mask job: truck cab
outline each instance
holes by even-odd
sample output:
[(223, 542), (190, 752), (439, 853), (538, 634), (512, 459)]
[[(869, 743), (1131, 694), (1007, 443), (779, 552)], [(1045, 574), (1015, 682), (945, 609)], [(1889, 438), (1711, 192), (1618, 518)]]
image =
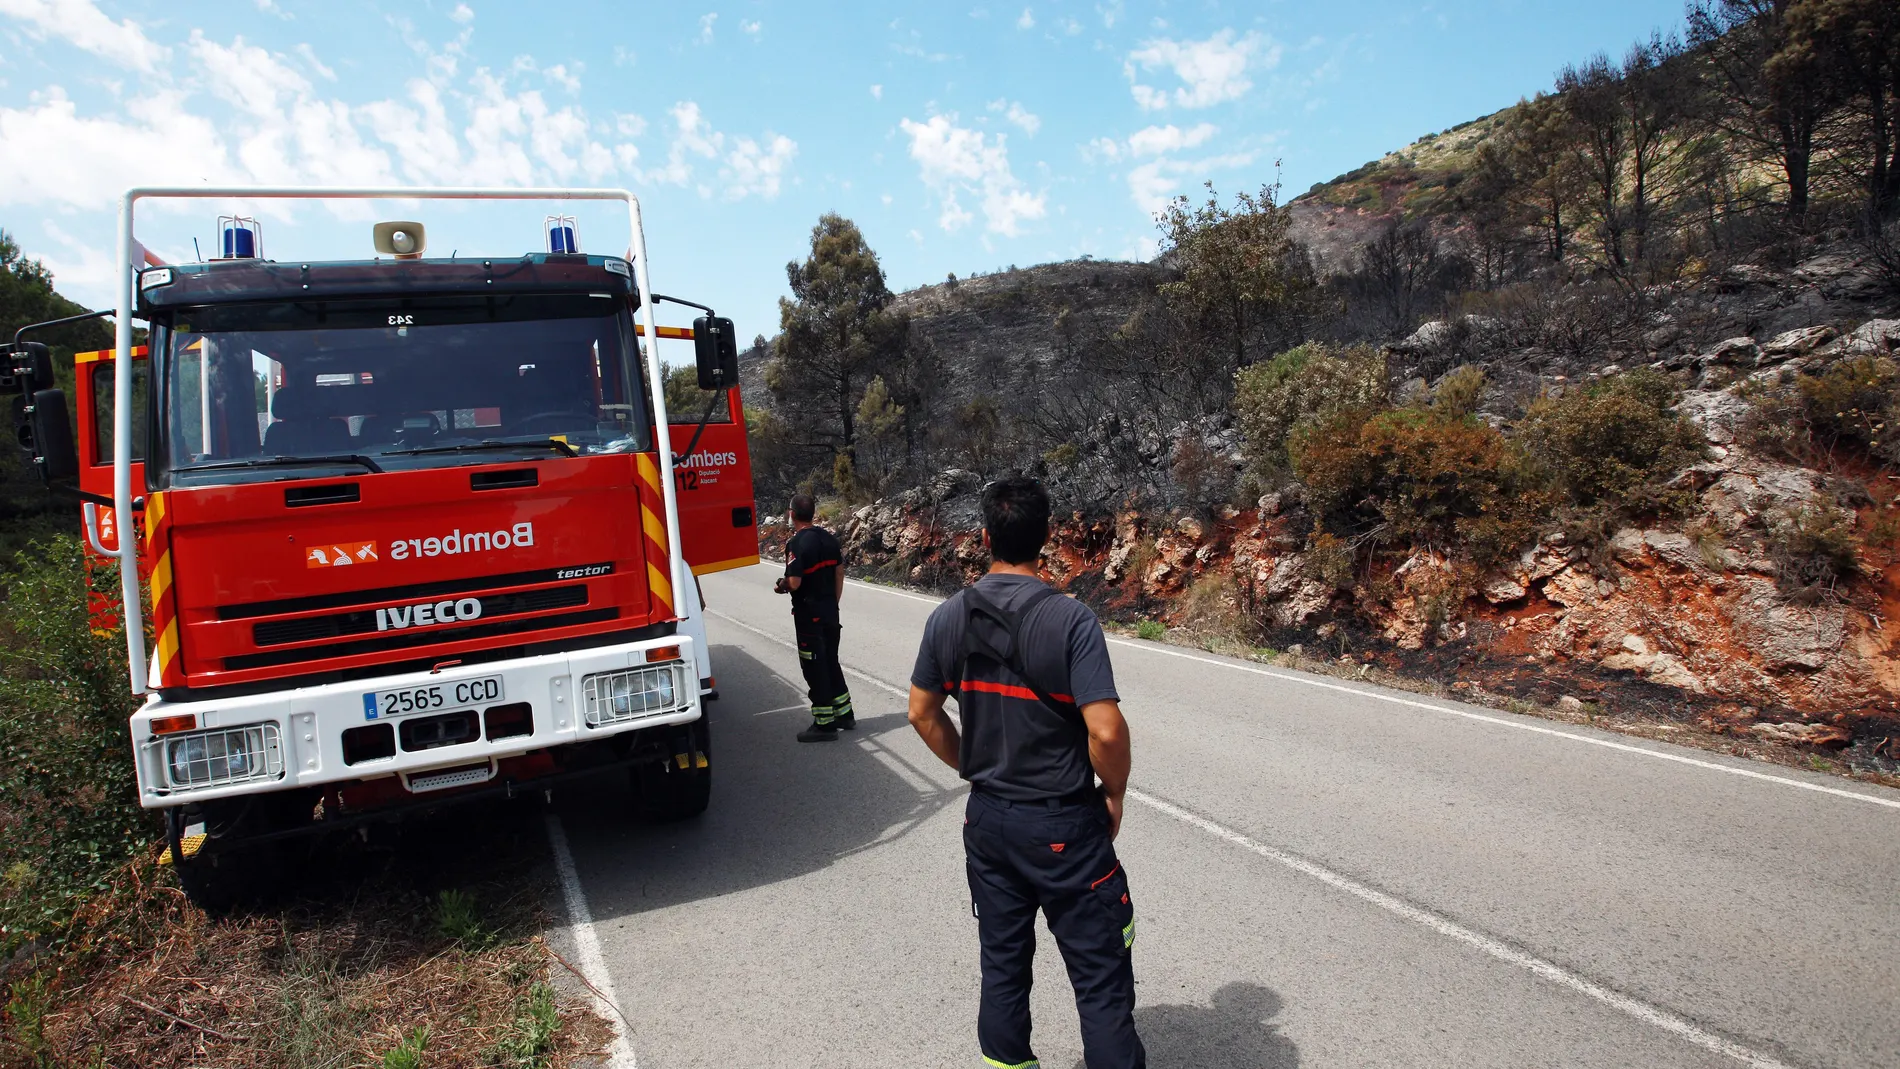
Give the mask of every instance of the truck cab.
[[(506, 259), (394, 257), (338, 262), (273, 262), (257, 255), (144, 269), (136, 279), (136, 316), (149, 324), (145, 350), (81, 355), (77, 475), (93, 552), (126, 558), (108, 489), (118, 467), (108, 398), (137, 405), (132, 535), (149, 596), (149, 698), (129, 725), (142, 805), (164, 810), (186, 888), (209, 901), (230, 896), (257, 867), (246, 848), (467, 797), (541, 789), (572, 775), (625, 766), (643, 809), (673, 819), (703, 811), (710, 793), (710, 729), (703, 709), (713, 685), (693, 568), (734, 567), (757, 560), (750, 476), (736, 391), (692, 458), (666, 456), (667, 413), (654, 395), (657, 335), (642, 346), (634, 265), (626, 258), (554, 250)], [(702, 386), (737, 388), (730, 322), (709, 315), (673, 337), (696, 338)], [(140, 366), (130, 398), (104, 394), (121, 352)]]

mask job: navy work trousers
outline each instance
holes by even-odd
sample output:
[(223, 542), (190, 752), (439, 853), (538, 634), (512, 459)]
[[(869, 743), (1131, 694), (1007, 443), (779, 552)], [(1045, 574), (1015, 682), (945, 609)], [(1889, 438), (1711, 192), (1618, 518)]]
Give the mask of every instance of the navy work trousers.
[(801, 665), (815, 722), (824, 725), (853, 711), (847, 685), (839, 660), (841, 629), (838, 617), (794, 610), (795, 633)]
[(964, 833), (967, 870), (981, 941), (982, 995), (977, 1032), (986, 1065), (1011, 1069), (1038, 1065), (1031, 1046), (1030, 1000), (1036, 912), (1041, 908), (1064, 960), (1075, 994), (1087, 1069), (1142, 1069), (1146, 1053), (1134, 1027), (1135, 986), (1132, 965), (1134, 914), (1126, 877), (1113, 848), (1105, 805), (1098, 796), (1083, 801), (1013, 802), (973, 789), (967, 806)]

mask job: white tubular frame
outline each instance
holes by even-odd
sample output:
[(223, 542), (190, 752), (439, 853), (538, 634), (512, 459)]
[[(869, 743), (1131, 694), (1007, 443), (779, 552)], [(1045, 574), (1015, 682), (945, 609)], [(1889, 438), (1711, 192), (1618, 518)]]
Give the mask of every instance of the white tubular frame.
[(646, 362), (656, 447), (661, 471), (670, 571), (675, 591), (691, 580), (682, 553), (668, 416), (666, 410), (640, 204), (633, 193), (625, 189), (422, 187), (186, 187), (132, 187), (121, 198), (118, 235), (119, 259), (123, 269), (116, 312), (114, 424), (114, 506), (120, 534), (118, 552), (130, 679), (133, 694), (146, 694), (150, 688), (143, 632), (144, 621), (138, 574), (139, 539), (133, 536), (131, 469), (131, 345), (136, 273), (144, 251), (133, 239), (134, 207), (143, 199), (362, 200), (389, 199), (503, 201), (544, 200), (621, 201), (628, 206), (631, 230), (629, 252), (640, 300), (640, 328), (647, 345)]

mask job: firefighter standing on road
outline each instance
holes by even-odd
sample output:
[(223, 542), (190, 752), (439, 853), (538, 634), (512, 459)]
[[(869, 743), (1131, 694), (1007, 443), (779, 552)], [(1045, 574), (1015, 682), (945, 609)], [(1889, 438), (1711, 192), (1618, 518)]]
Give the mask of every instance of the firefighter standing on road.
[[(1029, 1069), (1039, 1064), (1031, 1048), (1030, 996), (1037, 910), (1043, 911), (1074, 985), (1087, 1069), (1145, 1067), (1145, 1050), (1134, 1028), (1133, 909), (1126, 876), (1114, 851), (1130, 764), (1130, 744), (1100, 623), (1086, 606), (1056, 593), (1038, 579), (1036, 566), (1048, 534), (1049, 500), (1040, 482), (1012, 477), (983, 490), (984, 541), (994, 560), (988, 575), (932, 611), (910, 683), (909, 720), (932, 751), (972, 784), (963, 831), (967, 872), (981, 944), (982, 994), (977, 1030), (984, 1064), (1001, 1069)], [(957, 695), (962, 732), (943, 709), (948, 694)]]
[(812, 724), (796, 736), (799, 742), (836, 741), (839, 729), (855, 729), (854, 711), (839, 661), (840, 622), (839, 605), (844, 585), (843, 547), (831, 533), (814, 525), (815, 503), (810, 494), (793, 496), (788, 513), (794, 532), (786, 546), (786, 571), (774, 590), (790, 595), (801, 667), (807, 685), (813, 716)]

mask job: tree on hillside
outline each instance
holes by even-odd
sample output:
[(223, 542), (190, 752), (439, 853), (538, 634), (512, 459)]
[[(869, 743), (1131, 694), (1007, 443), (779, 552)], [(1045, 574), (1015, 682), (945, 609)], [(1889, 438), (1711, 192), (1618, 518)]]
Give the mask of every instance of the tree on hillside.
[(1626, 221), (1621, 210), (1624, 161), (1628, 138), (1617, 72), (1606, 55), (1599, 53), (1580, 67), (1566, 65), (1557, 78), (1558, 93), (1574, 131), (1573, 149), (1581, 172), (1587, 177), (1598, 219), (1598, 235), (1608, 266), (1620, 270), (1629, 262), (1624, 244)]
[(903, 361), (908, 335), (908, 318), (888, 311), (891, 298), (879, 260), (854, 222), (829, 212), (813, 227), (809, 257), (786, 264), (792, 297), (780, 299), (781, 327), (765, 377), (783, 418), (806, 448), (826, 450), (845, 459), (845, 471), (855, 468), (860, 400), (871, 381)]
[(1722, 106), (1710, 110), (1711, 120), (1733, 139), (1771, 155), (1781, 167), (1787, 188), (1787, 215), (1798, 220), (1808, 212), (1817, 131), (1830, 106), (1824, 69), (1810, 50), (1790, 47), (1789, 12), (1800, 0), (1695, 0), (1688, 12), (1690, 41), (1707, 60), (1715, 76), (1708, 81)]
[(1679, 148), (1682, 140), (1676, 136), (1690, 106), (1689, 73), (1681, 60), (1684, 46), (1672, 35), (1666, 38), (1658, 34), (1645, 44), (1632, 45), (1619, 73), (1621, 91), (1619, 99), (1628, 128), (1630, 186), (1629, 197), (1629, 219), (1633, 258), (1640, 263), (1647, 259), (1653, 209), (1662, 198), (1657, 179), (1660, 171)]
[(1864, 193), (1866, 214), (1875, 223), (1900, 206), (1900, 5), (1890, 0), (1802, 0), (1789, 8), (1787, 41), (1782, 52), (1819, 71), (1830, 81), (1828, 96), (1841, 102), (1847, 113), (1847, 135), (1856, 145), (1847, 155), (1851, 172)]
[(1433, 309), (1442, 295), (1468, 280), (1468, 266), (1456, 257), (1446, 255), (1428, 221), (1405, 224), (1392, 219), (1374, 240), (1359, 248), (1357, 272), (1350, 278), (1350, 287), (1362, 301), (1375, 310), (1387, 332), (1401, 336), (1415, 327), (1421, 315)]
[(1549, 261), (1561, 264), (1569, 248), (1570, 207), (1580, 195), (1583, 180), (1570, 147), (1574, 136), (1568, 113), (1557, 97), (1541, 93), (1535, 99), (1521, 103), (1510, 116), (1503, 132), (1507, 148), (1500, 164), (1510, 169), (1510, 195), (1519, 215), (1526, 220), (1531, 229), (1540, 234)]
[(1192, 324), (1231, 355), (1226, 377), (1298, 332), (1314, 307), (1317, 286), (1306, 252), (1290, 235), (1290, 211), (1277, 203), (1278, 186), (1264, 185), (1258, 195), (1238, 193), (1233, 210), (1225, 208), (1209, 181), (1207, 201), (1194, 207), (1185, 196), (1175, 198), (1156, 218), (1163, 235), (1161, 254), (1173, 258), (1180, 277), (1158, 288), (1161, 296), (1185, 322)]

